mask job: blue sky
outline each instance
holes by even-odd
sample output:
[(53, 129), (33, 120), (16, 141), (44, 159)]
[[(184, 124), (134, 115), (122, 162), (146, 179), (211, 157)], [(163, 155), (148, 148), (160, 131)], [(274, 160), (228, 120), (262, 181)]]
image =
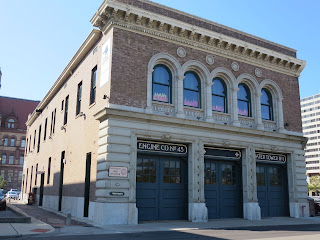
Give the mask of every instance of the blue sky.
[[(92, 29), (90, 19), (104, 0), (0, 0), (0, 66), (3, 74), (0, 95), (12, 97), (39, 100), (43, 98)], [(320, 44), (320, 16), (319, 12), (320, 6), (320, 0), (308, 0), (304, 1), (298, 0), (227, 0), (153, 0), (155, 2), (204, 18), (248, 33), (298, 50), (297, 55), (299, 59), (307, 60), (307, 64), (300, 77), (300, 94), (302, 98), (319, 93), (320, 89), (320, 80), (317, 76), (320, 65), (320, 49), (316, 44)]]

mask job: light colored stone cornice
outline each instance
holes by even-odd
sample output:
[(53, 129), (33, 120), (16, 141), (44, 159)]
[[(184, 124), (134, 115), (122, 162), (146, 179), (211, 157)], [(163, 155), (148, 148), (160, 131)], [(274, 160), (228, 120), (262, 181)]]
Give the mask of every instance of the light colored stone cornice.
[(190, 127), (194, 129), (202, 129), (218, 133), (218, 132), (222, 132), (225, 134), (234, 134), (238, 135), (241, 134), (254, 137), (264, 137), (279, 140), (300, 143), (306, 140), (306, 138), (302, 136), (273, 132), (263, 131), (255, 129), (251, 129), (240, 127), (228, 125), (218, 124), (201, 121), (192, 120), (170, 117), (144, 113), (143, 110), (139, 111), (129, 111), (131, 110), (120, 109), (115, 106), (109, 106), (102, 109), (95, 114), (94, 115), (95, 119), (101, 121), (101, 122), (111, 117), (115, 117), (122, 118), (128, 120), (132, 119), (139, 122), (156, 123), (160, 123), (166, 125), (181, 127)]
[[(31, 115), (28, 119), (26, 125), (29, 126), (32, 124), (37, 117), (50, 101), (63, 84), (73, 72), (74, 70), (82, 60), (88, 52), (94, 45), (100, 37), (102, 32), (96, 29), (93, 29), (90, 33), (86, 39), (82, 44), (76, 53), (72, 58), (53, 85), (50, 89), (46, 95), (36, 108), (36, 109)], [(40, 110), (37, 113), (36, 110)]]
[(298, 77), (305, 66), (306, 62), (302, 60), (265, 48), (234, 38), (199, 27), (171, 18), (129, 5), (124, 4), (114, 0), (106, 0), (101, 6), (90, 22), (102, 31), (104, 31), (111, 26), (115, 26), (159, 38), (185, 45), (230, 58), (258, 66), (289, 75)]

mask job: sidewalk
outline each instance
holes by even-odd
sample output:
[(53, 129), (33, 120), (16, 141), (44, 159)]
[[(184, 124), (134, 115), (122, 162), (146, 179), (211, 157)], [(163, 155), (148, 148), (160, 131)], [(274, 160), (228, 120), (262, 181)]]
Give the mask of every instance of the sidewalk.
[[(25, 223), (0, 223), (0, 239), (2, 238), (15, 237), (28, 236), (40, 234), (53, 232), (54, 228), (48, 224), (47, 224), (32, 217), (31, 218), (31, 222)], [(10, 208), (19, 213), (27, 217), (31, 217), (26, 214), (9, 203), (7, 203), (7, 208)], [(6, 216), (4, 217), (12, 217), (12, 213), (9, 214), (2, 211), (1, 214)]]
[(216, 229), (243, 228), (257, 226), (271, 226), (292, 225), (315, 224), (320, 224), (320, 216), (296, 219), (297, 218), (282, 217), (268, 218), (260, 220), (228, 219), (223, 219), (211, 220), (205, 223), (195, 223), (187, 221), (169, 221), (143, 222), (137, 225), (113, 225), (99, 226), (91, 222), (86, 223), (82, 223), (79, 221), (73, 220), (69, 226), (65, 224), (67, 218), (62, 214), (49, 211), (35, 205), (26, 205), (18, 203), (12, 204), (32, 216), (32, 222), (29, 224), (0, 224), (0, 238), (4, 235), (2, 229), (4, 229), (7, 236), (19, 236), (38, 233), (47, 231), (46, 236), (87, 235), (104, 234), (127, 233), (147, 232), (156, 231), (186, 231), (192, 229)]

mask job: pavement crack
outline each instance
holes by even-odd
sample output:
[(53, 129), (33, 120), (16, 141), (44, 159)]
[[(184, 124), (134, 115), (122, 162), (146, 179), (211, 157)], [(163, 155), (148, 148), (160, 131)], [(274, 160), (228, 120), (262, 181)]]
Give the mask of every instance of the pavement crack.
[(19, 233), (11, 223), (8, 224), (13, 228), (17, 235), (19, 235)]

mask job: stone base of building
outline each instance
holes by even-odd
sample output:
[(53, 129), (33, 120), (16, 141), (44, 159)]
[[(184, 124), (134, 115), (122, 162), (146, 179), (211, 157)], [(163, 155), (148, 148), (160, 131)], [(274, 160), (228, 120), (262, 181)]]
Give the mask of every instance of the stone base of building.
[(138, 210), (135, 203), (111, 203), (95, 202), (94, 217), (93, 222), (94, 222), (100, 225), (121, 224), (138, 224)]
[(289, 203), (290, 209), (290, 217), (299, 218), (304, 217), (308, 217), (310, 216), (309, 207), (309, 203), (307, 202), (303, 203), (291, 202)]
[(261, 220), (261, 210), (259, 205), (258, 202), (248, 202), (243, 204), (243, 214), (244, 219), (251, 220)]
[(207, 222), (208, 220), (208, 211), (205, 203), (189, 203), (188, 216), (189, 221), (194, 222)]

